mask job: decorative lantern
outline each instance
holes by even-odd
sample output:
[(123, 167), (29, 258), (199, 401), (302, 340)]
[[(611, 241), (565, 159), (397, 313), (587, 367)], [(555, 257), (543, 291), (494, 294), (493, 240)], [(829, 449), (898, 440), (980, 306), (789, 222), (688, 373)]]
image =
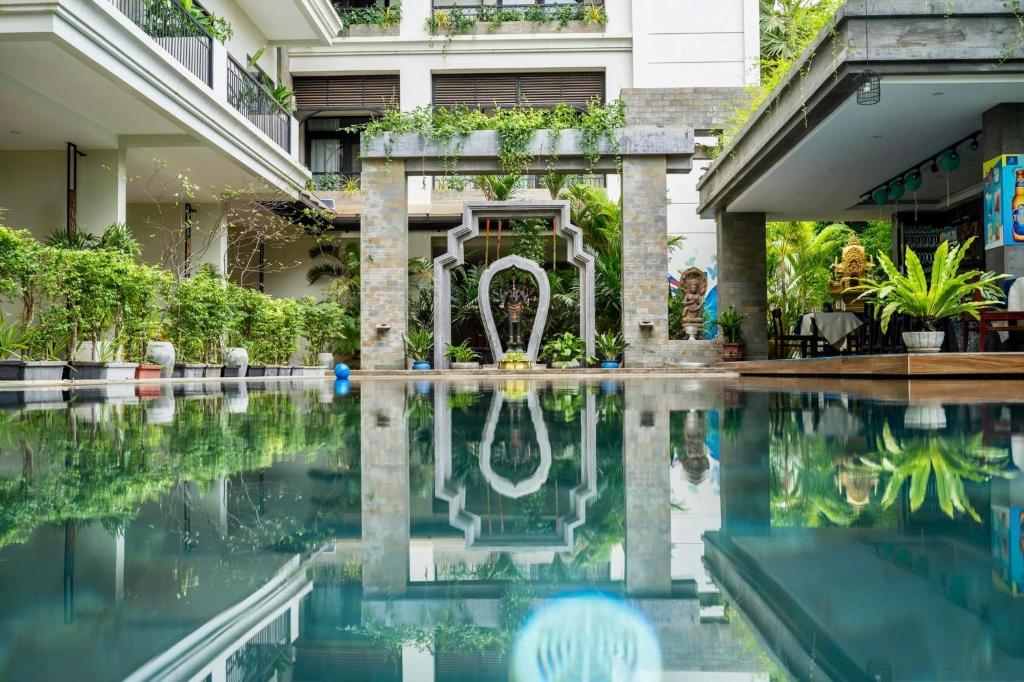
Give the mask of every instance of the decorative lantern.
[(923, 177), (919, 170), (915, 170), (906, 174), (903, 180), (904, 184), (906, 190), (912, 193), (916, 193), (922, 186), (923, 182)]
[(889, 186), (887, 195), (889, 200), (892, 202), (898, 202), (904, 195), (906, 189), (903, 180), (894, 180)]
[(937, 159), (938, 166), (947, 173), (950, 173), (956, 170), (961, 164), (961, 158), (957, 151), (951, 149), (943, 152)]
[(888, 193), (886, 187), (880, 187), (875, 190), (872, 194), (872, 200), (875, 204), (880, 205), (884, 205), (888, 200)]
[(881, 99), (881, 76), (876, 72), (868, 68), (858, 74), (854, 80), (857, 90), (857, 101), (858, 105), (867, 106), (875, 105), (879, 103)]

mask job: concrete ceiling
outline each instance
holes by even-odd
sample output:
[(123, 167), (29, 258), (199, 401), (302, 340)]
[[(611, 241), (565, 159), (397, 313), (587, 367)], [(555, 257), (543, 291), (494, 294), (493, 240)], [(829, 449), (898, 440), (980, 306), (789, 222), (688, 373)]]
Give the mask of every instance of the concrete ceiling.
[[(1000, 103), (1024, 101), (1024, 76), (975, 74), (964, 78), (939, 78), (891, 77), (882, 82), (882, 102), (875, 106), (858, 106), (852, 96), (768, 171), (751, 183), (727, 208), (735, 212), (766, 212), (770, 220), (812, 220), (877, 219), (892, 209), (860, 204), (860, 196), (982, 127), (982, 112)], [(980, 151), (972, 151), (965, 144), (959, 148), (963, 156), (962, 166), (947, 179), (947, 173), (923, 169), (924, 185), (918, 193), (918, 203), (923, 207), (945, 207), (947, 194), (955, 199), (980, 190), (983, 160)], [(900, 207), (913, 207), (913, 197), (906, 195)]]
[[(211, 148), (197, 145), (184, 147), (134, 147), (129, 149), (127, 154), (128, 176), (128, 202), (133, 203), (170, 203), (187, 200), (199, 203), (213, 201), (220, 197), (225, 190), (244, 191), (263, 196), (267, 195), (267, 188), (262, 185), (254, 185), (252, 177), (244, 172), (226, 156)], [(178, 175), (186, 177), (194, 195), (186, 199), (183, 194), (182, 181)]]

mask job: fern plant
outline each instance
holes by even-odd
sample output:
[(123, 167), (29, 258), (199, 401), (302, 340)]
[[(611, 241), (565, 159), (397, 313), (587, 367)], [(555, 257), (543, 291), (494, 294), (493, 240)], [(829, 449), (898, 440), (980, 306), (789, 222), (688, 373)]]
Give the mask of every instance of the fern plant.
[[(879, 254), (878, 261), (886, 279), (866, 280), (856, 289), (864, 291), (859, 298), (874, 303), (876, 315), (880, 318), (882, 332), (886, 332), (893, 314), (904, 314), (919, 320), (927, 331), (936, 331), (936, 323), (940, 320), (964, 314), (979, 320), (979, 311), (991, 306), (1001, 298), (1002, 292), (999, 284), (1007, 275), (971, 270), (960, 272), (960, 265), (972, 242), (972, 237), (962, 245), (950, 248), (949, 242), (943, 242), (936, 250), (930, 279), (926, 274), (917, 256), (908, 246), (905, 253), (906, 274), (902, 273), (885, 254)], [(974, 298), (975, 293), (980, 294), (980, 301)]]

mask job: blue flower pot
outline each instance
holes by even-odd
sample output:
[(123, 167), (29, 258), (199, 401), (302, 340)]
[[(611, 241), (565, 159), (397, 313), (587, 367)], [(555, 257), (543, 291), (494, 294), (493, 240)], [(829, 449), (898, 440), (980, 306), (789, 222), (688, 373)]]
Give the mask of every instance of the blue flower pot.
[(603, 369), (617, 369), (620, 367), (620, 363), (616, 361), (608, 360), (602, 360), (599, 366)]
[(429, 395), (431, 392), (432, 386), (430, 381), (415, 381), (414, 384), (414, 390), (416, 394), (421, 395)]
[(412, 364), (412, 369), (417, 371), (430, 370), (431, 368), (431, 363), (427, 361), (417, 361)]
[(336, 396), (343, 397), (349, 395), (351, 387), (350, 381), (347, 379), (337, 379), (335, 383), (334, 390)]

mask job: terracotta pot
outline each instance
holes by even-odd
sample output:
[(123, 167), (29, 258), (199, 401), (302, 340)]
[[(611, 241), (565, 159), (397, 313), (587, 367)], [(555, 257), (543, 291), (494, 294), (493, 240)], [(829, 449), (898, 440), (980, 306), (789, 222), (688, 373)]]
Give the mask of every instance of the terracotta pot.
[(738, 343), (723, 343), (724, 361), (729, 362), (742, 361), (744, 358), (744, 344)]
[(149, 380), (161, 378), (163, 367), (157, 364), (140, 364), (135, 369), (135, 380)]

